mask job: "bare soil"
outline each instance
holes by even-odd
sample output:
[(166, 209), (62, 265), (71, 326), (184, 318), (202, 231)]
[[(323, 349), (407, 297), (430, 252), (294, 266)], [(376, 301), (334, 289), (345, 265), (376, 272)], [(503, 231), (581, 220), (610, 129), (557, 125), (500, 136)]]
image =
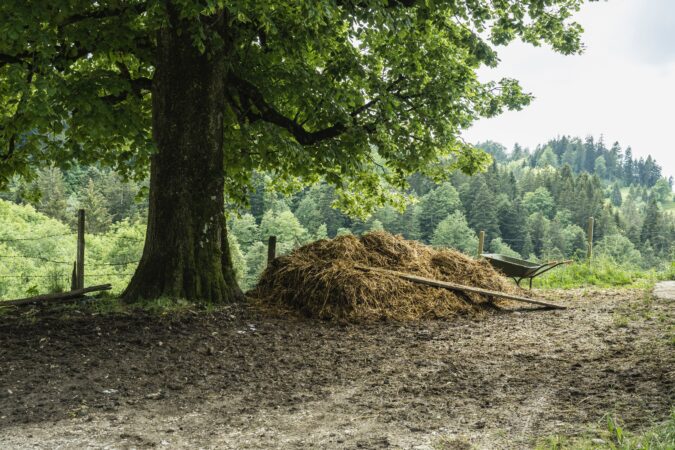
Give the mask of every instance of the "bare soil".
[(600, 291), (578, 290), (538, 293), (571, 307), (561, 311), (512, 310), (490, 314), (483, 318), (416, 322), (338, 323), (287, 317), (271, 317), (241, 304), (216, 311), (161, 315), (146, 314), (104, 316), (48, 311), (0, 316), (0, 448), (290, 448), (531, 448), (542, 436), (579, 434), (600, 425), (606, 412), (621, 416), (627, 427), (635, 431), (667, 416), (675, 401), (675, 351), (673, 347), (674, 301), (652, 298), (639, 290)]

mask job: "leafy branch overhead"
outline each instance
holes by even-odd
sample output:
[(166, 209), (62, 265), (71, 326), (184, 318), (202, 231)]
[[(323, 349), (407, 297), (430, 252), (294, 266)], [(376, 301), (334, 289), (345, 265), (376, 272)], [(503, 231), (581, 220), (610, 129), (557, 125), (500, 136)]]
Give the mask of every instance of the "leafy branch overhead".
[(196, 49), (225, 67), (225, 176), (229, 197), (242, 202), (253, 169), (273, 170), (280, 179), (310, 181), (322, 176), (341, 189), (346, 206), (358, 209), (350, 190), (370, 192), (372, 206), (385, 200), (393, 188), (405, 187), (405, 177), (414, 171), (438, 172), (432, 163), (442, 157), (469, 173), (484, 167), (489, 159), (462, 142), (458, 135), (476, 119), (527, 105), (532, 98), (512, 79), (484, 83), (475, 74), (481, 65), (494, 66), (499, 62), (495, 47), (519, 39), (536, 45), (547, 44), (561, 53), (579, 53), (581, 27), (570, 19), (583, 0), (418, 1), (410, 0), (283, 0), (271, 2), (248, 0), (99, 1), (59, 0), (40, 3), (4, 0), (0, 10), (0, 186), (16, 174), (30, 177), (36, 168), (53, 162), (65, 168), (74, 162), (108, 164), (128, 176), (145, 176), (155, 145), (152, 138), (153, 93), (158, 32), (168, 26), (188, 33)]

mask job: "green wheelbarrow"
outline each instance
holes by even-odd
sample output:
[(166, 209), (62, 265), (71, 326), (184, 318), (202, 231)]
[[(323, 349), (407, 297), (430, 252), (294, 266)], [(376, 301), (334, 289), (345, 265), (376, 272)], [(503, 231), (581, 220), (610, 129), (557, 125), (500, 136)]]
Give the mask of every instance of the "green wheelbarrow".
[(499, 254), (482, 254), (481, 256), (487, 259), (494, 268), (499, 270), (505, 275), (514, 279), (519, 287), (522, 279), (529, 278), (529, 282), (530, 290), (532, 287), (532, 279), (560, 265), (573, 262), (572, 260), (560, 261), (551, 261), (544, 264), (540, 264), (529, 261), (503, 255)]

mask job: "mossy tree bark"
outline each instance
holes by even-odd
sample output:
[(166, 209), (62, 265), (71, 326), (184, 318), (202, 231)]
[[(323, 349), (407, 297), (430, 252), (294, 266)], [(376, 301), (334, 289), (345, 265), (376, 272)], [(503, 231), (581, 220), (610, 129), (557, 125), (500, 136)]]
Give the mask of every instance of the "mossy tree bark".
[(213, 303), (237, 300), (243, 295), (236, 282), (228, 248), (224, 214), (224, 165), (223, 120), (225, 104), (226, 55), (227, 44), (221, 45), (215, 50), (202, 54), (195, 47), (185, 24), (175, 14), (171, 19), (172, 23), (161, 31), (158, 36), (156, 69), (152, 87), (153, 111), (153, 136), (157, 150), (151, 161), (148, 225), (144, 250), (140, 263), (123, 297), (128, 301), (166, 296)]

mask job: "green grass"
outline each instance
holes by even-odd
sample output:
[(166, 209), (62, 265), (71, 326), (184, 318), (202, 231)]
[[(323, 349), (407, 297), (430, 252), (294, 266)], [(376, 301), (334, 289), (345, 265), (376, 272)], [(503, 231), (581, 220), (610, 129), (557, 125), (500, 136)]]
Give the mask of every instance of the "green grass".
[(655, 425), (642, 433), (634, 434), (624, 429), (619, 420), (610, 415), (605, 416), (605, 427), (596, 433), (587, 433), (582, 436), (570, 437), (558, 435), (542, 439), (536, 447), (537, 450), (560, 450), (564, 449), (577, 450), (656, 450), (675, 450), (675, 409), (673, 409), (668, 419), (662, 423)]
[(670, 200), (672, 201), (663, 202), (663, 207), (664, 211), (668, 212), (672, 214), (675, 213), (675, 200)]
[(556, 268), (540, 277), (536, 277), (533, 282), (533, 287), (548, 289), (553, 288), (561, 288), (565, 289), (592, 286), (602, 288), (622, 287), (641, 288), (648, 288), (658, 281), (670, 279), (675, 279), (675, 264), (664, 266), (659, 270), (654, 269), (644, 270), (620, 265), (608, 258), (596, 258), (590, 264), (586, 262), (577, 262)]

